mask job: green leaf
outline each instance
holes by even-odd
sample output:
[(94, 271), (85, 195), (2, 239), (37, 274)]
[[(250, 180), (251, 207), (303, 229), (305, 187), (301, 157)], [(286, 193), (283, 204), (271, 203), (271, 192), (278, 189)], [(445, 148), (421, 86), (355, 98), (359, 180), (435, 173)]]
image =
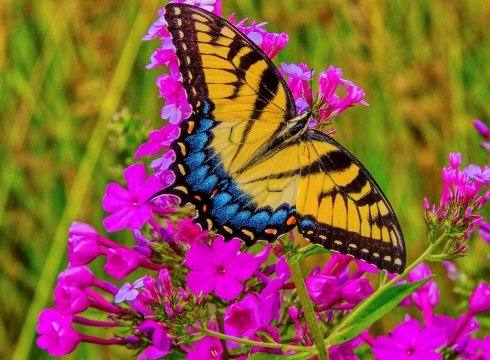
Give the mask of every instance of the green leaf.
[(327, 249), (320, 245), (314, 244), (310, 244), (306, 246), (302, 248), (301, 248), (295, 256), (297, 259), (299, 261), (303, 259), (313, 255), (320, 254), (330, 253), (330, 250)]
[(308, 352), (303, 352), (290, 355), (282, 355), (258, 352), (253, 354), (246, 359), (251, 360), (272, 360), (276, 359), (283, 360), (301, 360), (310, 358), (314, 355), (313, 354)]
[(165, 359), (166, 360), (182, 360), (186, 359), (186, 354), (181, 352), (175, 352), (177, 351), (170, 353), (164, 357)]
[[(419, 281), (401, 284), (390, 287), (374, 296), (376, 297), (371, 303), (358, 312), (354, 311), (340, 324), (338, 329), (327, 339), (329, 345), (338, 345), (354, 338), (376, 321), (380, 319), (394, 308), (405, 298), (414, 292), (430, 280), (431, 276)], [(362, 303), (358, 306), (363, 306)]]

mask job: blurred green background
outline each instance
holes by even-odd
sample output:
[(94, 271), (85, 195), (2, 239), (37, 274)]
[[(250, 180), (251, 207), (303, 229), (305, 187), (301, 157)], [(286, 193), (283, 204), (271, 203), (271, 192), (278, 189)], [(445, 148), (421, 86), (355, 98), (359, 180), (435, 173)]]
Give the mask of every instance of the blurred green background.
[[(0, 180), (0, 294), (0, 358), (31, 359), (50, 358), (33, 344), (38, 311), (50, 303), (55, 275), (66, 266), (65, 254), (67, 229), (73, 220), (88, 222), (102, 232), (100, 203), (106, 183), (119, 179), (121, 170), (148, 130), (160, 128), (159, 110), (162, 105), (154, 82), (159, 70), (144, 70), (150, 55), (159, 43), (140, 40), (164, 3), (153, 0), (138, 1), (48, 0), (38, 1), (4, 0), (0, 2)], [(490, 107), (490, 2), (486, 0), (399, 0), (367, 1), (343, 0), (263, 1), (225, 1), (223, 6), (226, 17), (233, 11), (254, 20), (269, 21), (268, 30), (289, 33), (291, 41), (275, 62), (304, 62), (320, 72), (330, 64), (343, 68), (345, 78), (352, 80), (365, 89), (370, 106), (350, 109), (338, 121), (336, 138), (356, 155), (372, 172), (394, 206), (405, 233), (409, 259), (414, 259), (423, 250), (425, 238), (422, 202), (424, 195), (435, 203), (440, 195), (440, 168), (446, 164), (448, 151), (463, 151), (464, 162), (487, 163), (487, 156), (478, 146), (479, 140), (470, 120), (476, 117), (488, 122)], [(458, 261), (473, 287), (476, 280), (489, 276), (488, 245), (474, 237), (470, 257)], [(92, 346), (81, 346), (67, 358), (128, 358), (131, 353), (127, 350)], [(438, 310), (453, 315), (465, 309), (449, 284), (444, 286), (444, 274), (441, 270), (437, 278), (446, 294)], [(379, 330), (387, 332), (393, 324), (389, 322)]]

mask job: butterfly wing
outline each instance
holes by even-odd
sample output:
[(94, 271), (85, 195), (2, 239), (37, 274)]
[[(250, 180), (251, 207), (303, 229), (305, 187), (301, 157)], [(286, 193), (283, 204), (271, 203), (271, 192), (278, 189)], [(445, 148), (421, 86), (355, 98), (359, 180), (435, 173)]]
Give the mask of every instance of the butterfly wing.
[(278, 70), (261, 50), (226, 21), (202, 9), (182, 4), (168, 4), (165, 9), (165, 16), (176, 51), (188, 101), (193, 111), (192, 117), (181, 125), (181, 134), (172, 146), (177, 155), (176, 163), (170, 168), (176, 175), (176, 181), (169, 192), (178, 195), (183, 202), (190, 202), (196, 206), (198, 213), (197, 221), (206, 229), (214, 228), (226, 238), (239, 237), (249, 243), (259, 239), (272, 239), (292, 228), (295, 223), (294, 203), (296, 196), (296, 188), (289, 178), (275, 180), (273, 186), (266, 181), (256, 181), (270, 174), (271, 169), (278, 166), (268, 154), (285, 132), (288, 123), (296, 114), (293, 98)]
[(392, 272), (401, 272), (405, 265), (405, 251), (400, 227), (391, 207), (375, 181), (361, 163), (330, 137), (314, 130), (308, 130), (299, 136), (295, 136), (295, 106), (289, 89), (273, 64), (261, 50), (226, 21), (206, 11), (183, 4), (168, 4), (165, 16), (176, 50), (188, 100), (193, 110), (192, 117), (182, 123), (180, 137), (171, 145), (178, 158), (170, 168), (176, 175), (176, 181), (168, 191), (178, 196), (182, 202), (189, 202), (195, 205), (198, 213), (197, 220), (205, 230), (213, 228), (227, 239), (237, 236), (249, 244), (259, 240), (272, 240), (297, 225), (300, 233), (309, 240), (345, 254), (349, 254)]
[(402, 272), (405, 266), (405, 251), (403, 237), (398, 221), (388, 201), (375, 181), (362, 164), (337, 142), (323, 133), (309, 129), (305, 134), (301, 156), (301, 179), (299, 183), (297, 206), (298, 218), (298, 230), (308, 240), (345, 254), (349, 254), (375, 265), (379, 268), (398, 273)]

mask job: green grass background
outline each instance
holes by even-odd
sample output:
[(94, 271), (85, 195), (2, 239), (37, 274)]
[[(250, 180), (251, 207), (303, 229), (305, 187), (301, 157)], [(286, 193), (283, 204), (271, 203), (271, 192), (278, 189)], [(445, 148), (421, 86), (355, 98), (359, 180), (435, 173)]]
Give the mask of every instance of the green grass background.
[[(102, 232), (100, 201), (107, 183), (120, 177), (120, 171), (129, 158), (120, 148), (135, 150), (141, 137), (131, 135), (160, 127), (159, 112), (161, 105), (154, 82), (158, 71), (145, 71), (149, 56), (159, 43), (139, 41), (163, 4), (154, 0), (137, 1), (49, 0), (38, 1), (2, 0), (0, 7), (0, 267), (0, 359), (42, 359), (50, 357), (33, 345), (38, 310), (50, 304), (55, 275), (66, 266), (66, 233), (71, 222), (77, 220), (91, 223)], [(425, 238), (422, 204), (425, 195), (434, 203), (441, 193), (440, 168), (446, 164), (448, 151), (463, 151), (464, 162), (487, 163), (487, 156), (478, 146), (479, 139), (471, 124), (471, 118), (490, 119), (490, 3), (486, 0), (396, 0), (368, 1), (342, 0), (264, 1), (224, 1), (225, 15), (233, 11), (257, 21), (268, 20), (268, 30), (289, 32), (290, 42), (275, 62), (304, 62), (320, 72), (330, 64), (343, 68), (345, 77), (354, 81), (366, 90), (369, 107), (354, 107), (338, 119), (336, 138), (356, 155), (371, 171), (389, 198), (397, 213), (405, 233), (409, 259), (413, 259), (423, 250)], [(488, 246), (476, 237), (471, 243), (471, 256), (458, 262), (468, 277), (468, 289), (458, 290), (464, 294), (477, 280), (488, 276)], [(127, 358), (131, 352), (122, 349), (81, 345), (68, 359)], [(438, 310), (453, 315), (465, 309), (441, 270), (438, 277), (444, 296)], [(121, 128), (111, 119), (125, 107), (130, 111), (130, 128)], [(401, 311), (377, 326), (384, 333), (403, 318)]]

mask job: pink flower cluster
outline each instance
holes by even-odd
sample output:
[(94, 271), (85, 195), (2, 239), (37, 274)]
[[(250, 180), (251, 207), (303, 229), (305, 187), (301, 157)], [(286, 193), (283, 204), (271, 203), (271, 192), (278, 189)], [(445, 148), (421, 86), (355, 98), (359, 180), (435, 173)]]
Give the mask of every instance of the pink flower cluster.
[(431, 229), (436, 229), (443, 225), (450, 227), (452, 236), (451, 242), (448, 251), (448, 255), (455, 257), (464, 255), (467, 249), (465, 241), (482, 221), (483, 217), (478, 213), (490, 198), (490, 168), (486, 166), (482, 167), (472, 164), (461, 170), (459, 168), (462, 162), (462, 155), (459, 153), (451, 153), (449, 156), (449, 162), (450, 166), (443, 168), (442, 173), (443, 188), (439, 206), (431, 205), (428, 199), (424, 199), (425, 216), (426, 222)]
[[(303, 64), (283, 64), (281, 68), (288, 78), (288, 84), (293, 94), (298, 112), (302, 112), (308, 109), (312, 110), (315, 118), (312, 121), (310, 125), (321, 129), (330, 134), (335, 134), (335, 129), (325, 130), (328, 126), (333, 124), (332, 117), (339, 115), (348, 108), (354, 105), (359, 104), (367, 106), (369, 104), (364, 100), (365, 94), (364, 90), (351, 81), (342, 78), (342, 69), (331, 66), (325, 71), (320, 73), (318, 77), (319, 88), (315, 99), (310, 85), (313, 78), (313, 71), (309, 69), (307, 65)], [(344, 93), (343, 97), (339, 94), (339, 90)]]
[[(470, 297), (466, 313), (455, 319), (448, 316), (434, 313), (435, 307), (439, 304), (440, 296), (437, 284), (432, 278), (401, 305), (408, 305), (412, 300), (416, 307), (422, 312), (423, 326), (418, 320), (407, 315), (405, 321), (397, 325), (388, 336), (378, 336), (372, 343), (372, 352), (378, 360), (407, 359), (427, 359), (442, 360), (444, 354), (465, 359), (486, 359), (490, 354), (490, 336), (480, 339), (471, 337), (478, 329), (479, 325), (475, 315), (490, 310), (490, 286), (483, 281), (475, 288)], [(434, 276), (429, 269), (423, 262), (408, 275), (408, 281), (415, 281)]]

